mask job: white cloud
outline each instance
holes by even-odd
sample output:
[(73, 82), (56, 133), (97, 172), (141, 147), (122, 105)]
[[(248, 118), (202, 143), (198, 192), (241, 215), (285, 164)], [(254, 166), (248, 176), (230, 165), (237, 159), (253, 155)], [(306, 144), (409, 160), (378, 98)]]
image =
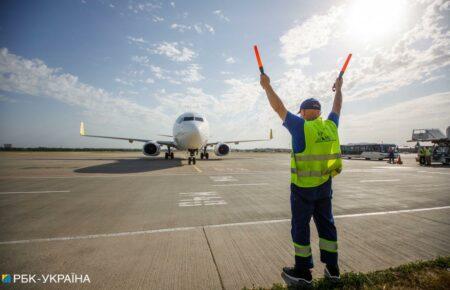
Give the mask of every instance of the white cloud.
[(226, 59), (225, 61), (229, 64), (233, 64), (237, 61), (232, 57), (231, 56), (227, 58)]
[(154, 45), (155, 48), (151, 52), (161, 55), (165, 55), (166, 56), (173, 61), (179, 62), (183, 62), (190, 61), (197, 56), (195, 52), (189, 48), (182, 45), (176, 42), (164, 42)]
[(214, 27), (210, 25), (205, 23), (204, 25), (206, 30), (212, 34), (215, 34), (215, 31)]
[(205, 78), (200, 72), (201, 68), (198, 64), (190, 64), (184, 69), (176, 70), (172, 72), (155, 65), (150, 65), (150, 68), (156, 79), (165, 80), (173, 84), (190, 83), (197, 82)]
[(61, 73), (61, 69), (51, 68), (47, 66), (44, 62), (38, 59), (29, 60), (16, 55), (9, 52), (5, 47), (0, 50), (0, 90), (8, 92), (24, 94), (36, 97), (47, 97), (73, 106), (77, 106), (84, 109), (88, 112), (95, 112), (95, 116), (98, 118), (118, 120), (124, 118), (133, 119), (137, 121), (149, 122), (153, 119), (159, 119), (167, 121), (168, 117), (157, 110), (145, 107), (123, 98), (116, 97), (101, 88), (97, 88), (79, 81), (78, 77), (67, 73)]
[(138, 56), (134, 55), (136, 56), (132, 56), (131, 60), (134, 62), (135, 62), (143, 66), (147, 66), (147, 68), (150, 64), (150, 58), (146, 56)]
[[(346, 96), (346, 102), (351, 101), (379, 97), (414, 83), (434, 79), (433, 74), (450, 66), (450, 34), (444, 18), (448, 8), (442, 1), (438, 0), (419, 4), (410, 3), (418, 6), (418, 10), (422, 13), (412, 25), (403, 34), (398, 36), (390, 48), (367, 51), (363, 49), (355, 53), (344, 81), (344, 92)], [(323, 34), (331, 37), (327, 31), (334, 25), (335, 15), (343, 6), (324, 13), (334, 21), (324, 20), (316, 20), (326, 16), (313, 17), (291, 30), (281, 38), (283, 46), (282, 51), (287, 63), (297, 65), (287, 71), (280, 80), (274, 82), (278, 89), (279, 94), (287, 101), (289, 108), (294, 108), (302, 98), (314, 97), (327, 101), (332, 97), (330, 89), (337, 74), (336, 69), (322, 71), (312, 75), (305, 75), (299, 66), (309, 64), (309, 56), (300, 57), (305, 53), (327, 44), (330, 40), (317, 35), (319, 42), (313, 42), (305, 41), (305, 45), (301, 43), (311, 31), (319, 31), (319, 27), (324, 30)], [(345, 41), (344, 35), (339, 41)], [(296, 61), (297, 57), (301, 61)]]
[(173, 8), (174, 7), (176, 6), (175, 2), (170, 2), (170, 4)]
[(176, 30), (180, 32), (184, 32), (188, 30), (191, 30), (192, 28), (192, 27), (187, 25), (175, 23), (174, 23), (169, 27), (172, 29)]
[(118, 83), (125, 85), (132, 86), (133, 84), (132, 82), (124, 80), (124, 79), (119, 78), (115, 78), (115, 81)]
[(201, 67), (197, 64), (190, 64), (186, 69), (180, 70), (175, 71), (175, 75), (179, 77), (181, 81), (189, 83), (197, 82), (205, 78), (200, 74), (200, 71)]
[(210, 33), (212, 34), (216, 33), (215, 32), (214, 28), (210, 25), (201, 23), (197, 23), (193, 25), (187, 25), (183, 24), (173, 23), (170, 27), (171, 29), (176, 30), (182, 33), (193, 30), (199, 34), (203, 34), (205, 31)]
[(164, 21), (164, 18), (156, 15), (153, 15), (152, 19), (153, 23), (154, 21), (155, 23)]
[(334, 6), (329, 9), (327, 13), (313, 16), (302, 23), (292, 28), (279, 38), (282, 46), (281, 51), (281, 57), (289, 64), (295, 64), (298, 57), (306, 54), (313, 50), (324, 46), (328, 44), (333, 32), (334, 32), (338, 22), (341, 18), (344, 11), (344, 5), (340, 6)]
[(438, 128), (445, 131), (446, 127), (450, 125), (450, 91), (434, 94), (395, 104), (376, 111), (360, 115), (343, 115), (340, 128), (342, 143), (367, 142), (394, 142), (400, 145), (405, 144), (411, 137), (412, 129), (419, 128)]
[(229, 18), (225, 16), (222, 10), (214, 10), (216, 11), (211, 12), (215, 15), (219, 17), (219, 19), (223, 20), (221, 21), (229, 22), (230, 20)]
[(152, 12), (156, 10), (161, 8), (160, 4), (156, 3), (148, 2), (140, 2), (138, 3), (131, 3), (128, 5), (128, 9), (137, 14), (140, 13), (147, 13)]
[(149, 43), (141, 37), (136, 37), (128, 36), (127, 39), (128, 39), (130, 43), (139, 44), (144, 44)]

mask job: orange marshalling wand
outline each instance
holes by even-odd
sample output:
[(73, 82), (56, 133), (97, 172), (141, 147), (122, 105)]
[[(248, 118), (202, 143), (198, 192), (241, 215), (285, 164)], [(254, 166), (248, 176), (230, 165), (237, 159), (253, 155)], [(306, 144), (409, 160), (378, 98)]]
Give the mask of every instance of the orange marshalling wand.
[(264, 70), (263, 66), (259, 53), (257, 46), (258, 45), (254, 45), (254, 50), (258, 65), (259, 69), (262, 75), (263, 73), (264, 75)]
[[(339, 74), (339, 78), (343, 78), (342, 77), (344, 74), (346, 70), (352, 56), (351, 52), (347, 57), (345, 62)], [(335, 91), (335, 87), (333, 85), (333, 91)]]

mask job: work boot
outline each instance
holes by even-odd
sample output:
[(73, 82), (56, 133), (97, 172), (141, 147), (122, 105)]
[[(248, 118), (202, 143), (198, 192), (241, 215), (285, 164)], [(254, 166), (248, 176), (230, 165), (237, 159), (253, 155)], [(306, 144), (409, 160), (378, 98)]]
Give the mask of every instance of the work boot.
[(297, 269), (293, 267), (284, 267), (282, 272), (281, 275), (284, 280), (288, 286), (310, 286), (312, 282), (312, 277), (311, 270), (309, 269)]
[(340, 280), (340, 275), (339, 268), (338, 266), (326, 265), (325, 269), (324, 270), (324, 276), (334, 282), (336, 282)]

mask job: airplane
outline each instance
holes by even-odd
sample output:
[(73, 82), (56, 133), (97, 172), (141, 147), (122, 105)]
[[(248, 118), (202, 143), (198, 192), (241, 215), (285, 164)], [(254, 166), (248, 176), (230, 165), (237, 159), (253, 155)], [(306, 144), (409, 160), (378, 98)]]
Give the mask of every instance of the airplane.
[(268, 141), (274, 138), (270, 129), (269, 139), (240, 140), (217, 142), (208, 142), (209, 134), (209, 124), (205, 117), (195, 112), (185, 112), (177, 118), (173, 126), (173, 135), (159, 135), (166, 137), (172, 137), (174, 141), (156, 141), (149, 139), (143, 139), (94, 135), (90, 135), (86, 134), (83, 121), (80, 125), (80, 135), (86, 137), (91, 137), (112, 139), (127, 140), (131, 143), (135, 142), (143, 142), (143, 154), (147, 156), (158, 156), (160, 153), (161, 146), (167, 146), (167, 151), (165, 154), (165, 159), (173, 159), (174, 155), (172, 148), (179, 150), (184, 150), (189, 153), (188, 164), (196, 164), (196, 156), (200, 150), (200, 159), (209, 159), (209, 154), (206, 147), (214, 146), (214, 152), (216, 156), (225, 156), (230, 152), (230, 148), (228, 144), (237, 144), (247, 142)]

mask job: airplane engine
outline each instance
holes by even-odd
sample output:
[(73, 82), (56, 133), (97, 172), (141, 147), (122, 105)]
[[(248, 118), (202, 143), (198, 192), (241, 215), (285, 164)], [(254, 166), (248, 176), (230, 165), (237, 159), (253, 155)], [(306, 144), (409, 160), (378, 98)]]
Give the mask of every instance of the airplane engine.
[(160, 151), (160, 144), (150, 141), (146, 143), (145, 143), (143, 147), (143, 154), (147, 156), (155, 156), (159, 155)]
[(223, 156), (228, 154), (230, 150), (230, 147), (226, 144), (222, 143), (218, 143), (218, 144), (214, 146), (214, 152), (216, 156)]

